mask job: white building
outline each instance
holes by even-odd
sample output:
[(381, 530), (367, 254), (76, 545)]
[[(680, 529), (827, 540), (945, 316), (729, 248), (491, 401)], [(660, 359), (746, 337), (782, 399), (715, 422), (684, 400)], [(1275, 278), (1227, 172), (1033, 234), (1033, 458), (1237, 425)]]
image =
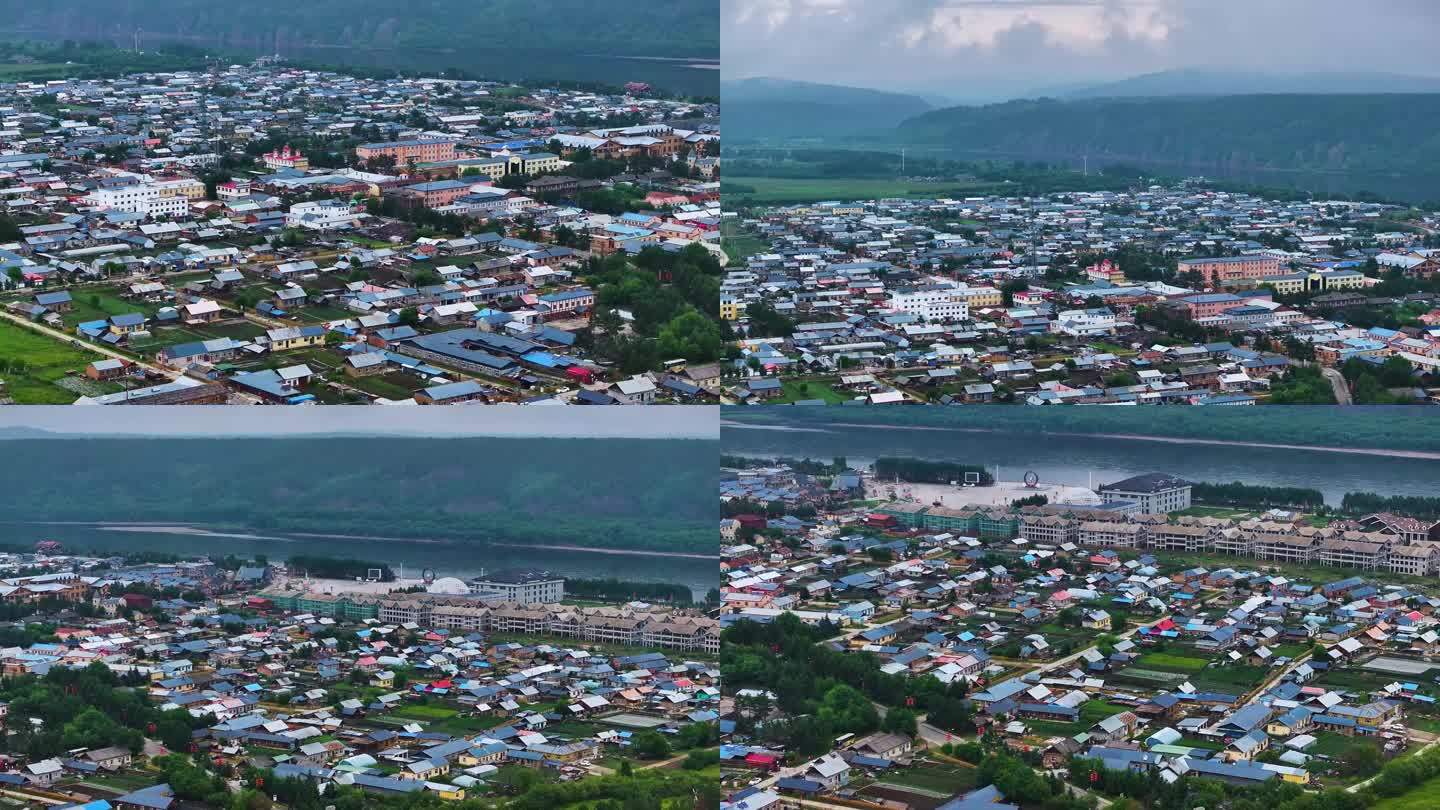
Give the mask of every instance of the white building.
[(496, 593), (506, 602), (526, 604), (557, 603), (564, 599), (564, 578), (544, 571), (523, 570), (497, 573), (493, 575), (477, 577), (469, 583), (475, 593)]
[(1101, 308), (1068, 310), (1060, 312), (1052, 327), (1054, 331), (1077, 337), (1105, 335), (1112, 334), (1117, 326), (1116, 316), (1107, 308)]
[(313, 230), (326, 231), (353, 227), (358, 222), (359, 216), (350, 205), (334, 199), (316, 201), (300, 202), (291, 206), (287, 214), (286, 226)]
[(140, 183), (126, 186), (95, 189), (86, 199), (89, 204), (107, 210), (114, 210), (147, 215), (151, 217), (172, 216), (186, 216), (189, 210), (189, 198), (159, 184)]
[(1190, 507), (1192, 484), (1175, 476), (1159, 473), (1149, 473), (1132, 477), (1100, 488), (1100, 494), (1104, 504), (1126, 502), (1138, 504), (1142, 514), (1162, 514), (1181, 511)]
[(890, 295), (888, 303), (889, 308), (919, 316), (928, 321), (969, 321), (969, 305), (968, 296), (955, 287), (946, 285), (936, 286), (893, 291)]

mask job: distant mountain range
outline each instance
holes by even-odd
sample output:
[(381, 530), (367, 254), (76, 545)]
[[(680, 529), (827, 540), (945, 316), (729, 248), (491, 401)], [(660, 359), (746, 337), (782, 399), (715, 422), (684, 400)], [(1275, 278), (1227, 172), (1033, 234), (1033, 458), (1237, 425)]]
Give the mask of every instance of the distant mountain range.
[(721, 82), (721, 97), (726, 137), (742, 140), (770, 137), (791, 137), (823, 134), (834, 135), (864, 134), (888, 130), (907, 119), (933, 109), (932, 105), (917, 96), (858, 88), (767, 78)]
[(1050, 96), (979, 105), (933, 108), (919, 96), (770, 79), (721, 83), (728, 139), (883, 136), (886, 142), (944, 149), (957, 159), (1018, 159), (1078, 163), (1083, 157), (1094, 167), (1127, 163), (1158, 173), (1248, 177), (1259, 171), (1280, 182), (1324, 175), (1326, 187), (1335, 192), (1373, 191), (1419, 201), (1440, 198), (1440, 110), (1440, 78), (1373, 73), (1342, 73), (1291, 75), (1191, 70), (1150, 74), (1116, 82), (1059, 88)]
[(1356, 72), (1326, 72), (1290, 74), (1198, 69), (1181, 69), (1146, 74), (1110, 82), (1066, 85), (1037, 89), (1027, 94), (1032, 97), (1050, 96), (1065, 99), (1215, 95), (1413, 93), (1440, 93), (1440, 78), (1400, 74)]

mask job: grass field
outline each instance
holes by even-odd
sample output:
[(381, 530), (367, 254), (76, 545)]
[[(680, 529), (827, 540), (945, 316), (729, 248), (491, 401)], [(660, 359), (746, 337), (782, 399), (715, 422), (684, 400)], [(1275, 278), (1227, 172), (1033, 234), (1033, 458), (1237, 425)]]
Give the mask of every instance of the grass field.
[(850, 400), (852, 396), (834, 389), (831, 383), (820, 381), (809, 381), (787, 380), (782, 382), (783, 396), (772, 401), (778, 403), (792, 403), (797, 401), (817, 399), (822, 400), (827, 404), (837, 404)]
[(737, 264), (743, 264), (745, 259), (749, 256), (767, 251), (770, 247), (765, 241), (744, 231), (733, 223), (726, 223), (722, 228), (722, 248), (731, 262)]
[(121, 298), (112, 291), (88, 290), (77, 290), (72, 293), (73, 303), (71, 311), (62, 314), (62, 320), (69, 328), (86, 321), (104, 320), (115, 315), (140, 312), (148, 317), (153, 316), (158, 307), (149, 303), (129, 301)]
[(1080, 706), (1080, 713), (1081, 721), (1088, 726), (1092, 725), (1108, 717), (1127, 711), (1127, 707), (1109, 703), (1102, 700), (1090, 700)]
[(971, 789), (976, 783), (975, 769), (958, 766), (936, 765), (920, 765), (885, 773), (879, 782), (883, 783), (913, 787), (952, 795)]
[(1329, 756), (1338, 756), (1351, 746), (1356, 743), (1358, 739), (1331, 732), (1319, 732), (1314, 734), (1316, 741), (1313, 745), (1306, 749), (1305, 753), (1314, 755)]
[(405, 372), (392, 372), (392, 373), (351, 378), (347, 376), (343, 381), (352, 387), (373, 395), (392, 400), (412, 399), (414, 392), (425, 386), (419, 377)]
[(1440, 805), (1440, 776), (1422, 783), (1407, 793), (1394, 797), (1382, 799), (1370, 806), (1372, 810), (1432, 810)]
[(407, 717), (423, 720), (447, 719), (455, 716), (458, 712), (454, 709), (442, 706), (411, 704), (395, 709), (392, 714), (396, 716)]
[[(77, 400), (77, 395), (53, 384), (66, 376), (67, 371), (80, 371), (93, 360), (103, 359), (101, 355), (64, 343), (9, 322), (0, 321), (0, 359), (4, 364), (0, 369), (0, 379), (5, 380), (4, 393), (18, 404), (69, 404)], [(23, 364), (23, 371), (11, 370), (13, 363)]]
[(38, 62), (30, 64), (0, 64), (0, 81), (32, 80), (38, 78), (49, 78), (72, 74), (79, 71), (82, 65), (76, 64), (52, 63), (42, 63)]
[(799, 179), (756, 177), (726, 177), (724, 183), (754, 188), (755, 192), (735, 193), (735, 197), (744, 198), (756, 203), (787, 203), (814, 202), (830, 200), (851, 201), (893, 197), (922, 196), (944, 196), (967, 193), (977, 186), (954, 181), (944, 182), (904, 181), (897, 179)]
[(1219, 518), (1237, 518), (1249, 516), (1252, 512), (1229, 507), (1207, 506), (1193, 506), (1175, 514), (1183, 516), (1212, 517)]
[(1207, 659), (1164, 653), (1146, 653), (1136, 661), (1137, 665), (1146, 669), (1192, 673), (1204, 669), (1208, 663)]

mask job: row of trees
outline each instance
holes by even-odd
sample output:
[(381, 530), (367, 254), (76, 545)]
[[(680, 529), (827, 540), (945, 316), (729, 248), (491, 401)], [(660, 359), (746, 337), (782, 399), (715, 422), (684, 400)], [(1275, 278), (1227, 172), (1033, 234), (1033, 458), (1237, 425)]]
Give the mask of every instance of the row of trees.
[(1321, 491), (1311, 488), (1253, 485), (1237, 481), (1229, 483), (1215, 483), (1197, 482), (1192, 485), (1192, 499), (1198, 503), (1253, 508), (1279, 508), (1316, 509), (1324, 506), (1324, 497)]
[(1440, 518), (1440, 497), (1428, 496), (1383, 495), (1367, 492), (1352, 492), (1345, 494), (1342, 500), (1342, 511), (1353, 514), (1362, 514), (1378, 512), (1392, 512), (1424, 518)]

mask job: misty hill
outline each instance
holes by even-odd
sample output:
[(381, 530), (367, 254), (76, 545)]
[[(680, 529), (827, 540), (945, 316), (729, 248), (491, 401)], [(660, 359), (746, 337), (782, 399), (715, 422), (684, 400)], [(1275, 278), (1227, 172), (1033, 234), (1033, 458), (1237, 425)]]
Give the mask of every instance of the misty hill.
[(1386, 73), (1334, 72), (1291, 74), (1195, 69), (1180, 69), (1146, 74), (1111, 82), (1087, 85), (1074, 85), (1033, 92), (1034, 96), (1053, 96), (1065, 99), (1078, 99), (1191, 95), (1315, 94), (1406, 93), (1440, 93), (1440, 78)]
[(721, 95), (727, 136), (738, 139), (866, 133), (892, 128), (904, 120), (930, 110), (932, 105), (917, 96), (859, 88), (766, 78), (721, 82)]
[(1303, 95), (1303, 94), (1139, 99), (1027, 100), (975, 107), (957, 107), (933, 111), (902, 122), (899, 133), (909, 141), (1011, 157), (1056, 160), (1080, 158), (1177, 166), (1190, 173), (1267, 169), (1347, 172), (1386, 176), (1413, 172), (1431, 175), (1440, 158), (1440, 94)]
[(68, 0), (59, 3), (28, 0), (0, 0), (1, 33), (51, 39), (128, 41), (137, 27), (154, 41), (182, 41), (202, 47), (265, 53), (303, 46), (384, 49), (433, 48), (561, 51), (656, 56), (713, 55), (719, 49), (719, 21), (713, 0), (612, 0), (606, 3), (577, 0), (430, 0), (402, 5), (378, 0), (250, 0), (244, 3), (225, 3), (212, 0)]
[(690, 440), (478, 438), (445, 439), (16, 439), (3, 444), (8, 463), (0, 466), (0, 490), (6, 492), (6, 521), (163, 521), (234, 525), (259, 530), (443, 539), (465, 542), (489, 541), (717, 553), (715, 492), (718, 486), (718, 441)]

